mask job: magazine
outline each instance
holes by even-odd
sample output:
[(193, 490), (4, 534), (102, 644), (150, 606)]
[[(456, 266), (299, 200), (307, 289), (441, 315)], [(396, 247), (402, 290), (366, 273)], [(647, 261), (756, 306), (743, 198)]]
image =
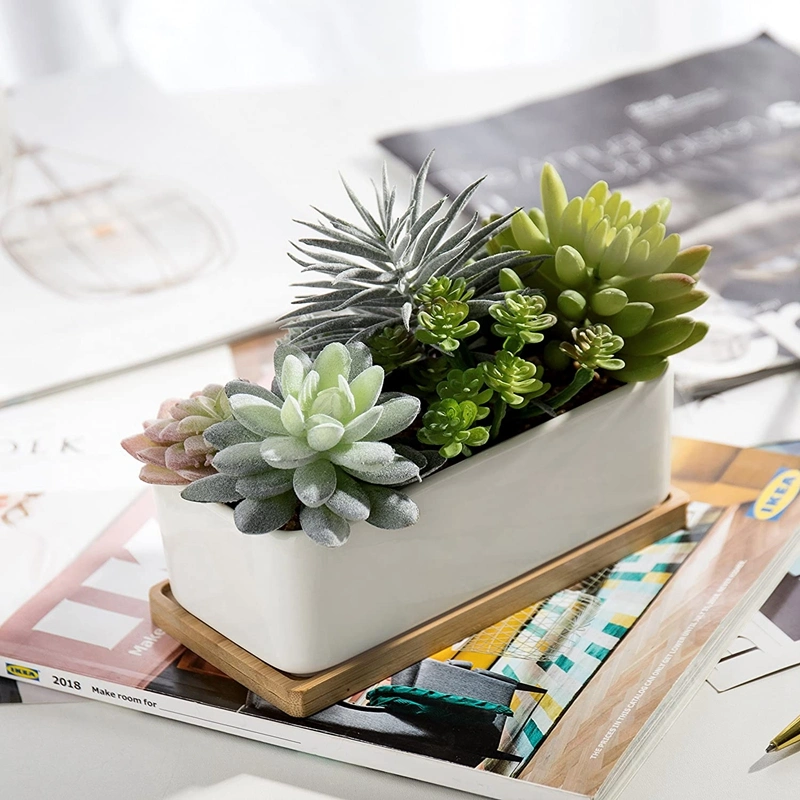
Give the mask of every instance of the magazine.
[(0, 704), (24, 704), (28, 705), (52, 703), (82, 702), (88, 699), (78, 695), (68, 694), (45, 688), (34, 683), (6, 678), (0, 678)]
[(487, 176), (474, 198), (473, 209), (483, 214), (500, 213), (539, 204), (539, 174), (545, 161), (556, 165), (570, 194), (584, 194), (596, 180), (605, 180), (641, 208), (663, 195), (673, 199), (672, 229), (681, 234), (686, 245), (708, 243), (715, 249), (702, 274), (712, 298), (695, 315), (714, 323), (705, 342), (674, 359), (681, 388), (703, 394), (705, 384), (727, 389), (731, 377), (774, 371), (795, 361), (800, 351), (800, 244), (796, 222), (800, 209), (800, 56), (764, 35), (746, 44), (701, 55), (662, 68), (633, 75), (558, 98), (533, 103), (484, 119), (388, 136), (380, 144), (416, 170), (432, 149), (437, 150), (429, 180), (450, 195), (480, 176)]
[(153, 397), (187, 397), (210, 382), (222, 384), (237, 376), (238, 369), (244, 378), (248, 364), (239, 364), (235, 355), (243, 346), (215, 348), (160, 364), (151, 365), (0, 410), (0, 491), (21, 496), (42, 492), (83, 491), (88, 485), (97, 490), (135, 487), (137, 473), (141, 467), (120, 446), (121, 439), (136, 433), (142, 421), (153, 418), (159, 409)]
[(0, 405), (23, 400), (50, 390), (272, 328), (294, 299), (291, 285), (299, 268), (284, 255), (291, 232), (291, 207), (272, 184), (176, 99), (165, 96), (130, 66), (118, 66), (89, 72), (66, 73), (20, 86), (8, 100), (8, 122), (15, 145), (13, 162), (0, 174), (0, 274), (8, 302), (0, 322), (0, 338), (16, 343), (4, 361), (0, 379)]
[[(677, 709), (704, 678), (747, 613), (757, 607), (785, 571), (800, 522), (800, 502), (769, 522), (749, 517), (757, 497), (779, 469), (800, 469), (800, 457), (676, 440), (675, 480), (703, 501), (692, 507), (690, 526), (618, 562), (602, 572), (531, 607), (307, 719), (289, 718), (172, 640), (149, 621), (148, 590), (167, 575), (151, 495), (41, 494), (0, 526), (5, 571), (0, 580), (16, 576), (16, 590), (0, 609), (0, 667), (6, 677), (364, 766), (497, 798), (557, 798), (563, 788), (585, 797), (610, 797), (620, 788)], [(433, 694), (439, 699), (435, 708), (409, 716), (386, 699)]]
[[(773, 592), (741, 632), (724, 657), (709, 677), (708, 682), (719, 691), (728, 690), (795, 665), (800, 664), (800, 556), (789, 568)], [(800, 442), (794, 441), (770, 445), (764, 448), (780, 453), (800, 455)]]

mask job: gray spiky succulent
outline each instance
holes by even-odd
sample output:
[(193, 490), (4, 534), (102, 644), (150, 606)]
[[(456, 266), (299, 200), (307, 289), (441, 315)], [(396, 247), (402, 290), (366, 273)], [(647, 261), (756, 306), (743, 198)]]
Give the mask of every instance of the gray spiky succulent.
[(401, 324), (410, 329), (412, 316), (420, 302), (419, 292), (433, 279), (448, 278), (448, 285), (459, 286), (471, 313), (486, 314), (491, 302), (501, 298), (498, 276), (502, 268), (529, 266), (542, 259), (520, 249), (491, 255), (483, 251), (484, 244), (505, 225), (512, 214), (481, 227), (476, 213), (467, 224), (452, 230), (482, 179), (464, 189), (444, 212), (446, 197), (423, 209), (423, 191), (432, 153), (413, 179), (410, 202), (402, 212), (395, 212), (396, 188), (390, 187), (385, 165), (381, 190), (376, 190), (378, 211), (377, 218), (364, 206), (345, 182), (345, 188), (363, 224), (355, 225), (315, 208), (323, 219), (319, 223), (301, 222), (321, 237), (302, 239), (295, 245), (303, 257), (290, 256), (306, 270), (320, 273), (324, 279), (298, 284), (315, 291), (294, 301), (302, 307), (283, 318), (292, 343), (315, 352), (330, 342), (366, 341), (385, 328)]
[(327, 546), (338, 546), (348, 539), (351, 521), (366, 521), (377, 527), (395, 529), (416, 523), (418, 509), (409, 497), (395, 488), (421, 479), (421, 469), (430, 468), (432, 459), (409, 448), (394, 447), (382, 441), (405, 430), (420, 412), (420, 399), (400, 393), (381, 395), (385, 371), (373, 363), (366, 345), (331, 343), (312, 361), (300, 348), (282, 345), (275, 354), (275, 366), (278, 377), (273, 391), (237, 380), (226, 385), (233, 417), (205, 431), (206, 440), (220, 449), (211, 463), (219, 473), (194, 482), (182, 492), (185, 500), (235, 503), (234, 520), (243, 533), (265, 533), (283, 527), (299, 513), (299, 525), (312, 540)]

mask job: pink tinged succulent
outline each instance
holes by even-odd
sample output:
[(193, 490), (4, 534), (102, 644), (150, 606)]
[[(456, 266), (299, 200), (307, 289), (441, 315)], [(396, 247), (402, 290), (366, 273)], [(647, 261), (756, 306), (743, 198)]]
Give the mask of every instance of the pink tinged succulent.
[(160, 408), (156, 419), (147, 421), (143, 424), (143, 432), (124, 439), (120, 444), (128, 453), (145, 464), (140, 472), (140, 479), (146, 483), (165, 485), (183, 485), (217, 473), (211, 462), (218, 449), (204, 440), (203, 433), (208, 427), (231, 417), (231, 407), (223, 387), (212, 383), (200, 391), (193, 393), (189, 399), (165, 401)]

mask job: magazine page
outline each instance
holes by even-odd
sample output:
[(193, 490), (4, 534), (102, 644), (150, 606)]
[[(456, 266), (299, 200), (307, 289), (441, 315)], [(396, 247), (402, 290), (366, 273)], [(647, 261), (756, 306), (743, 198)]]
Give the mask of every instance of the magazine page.
[[(164, 363), (132, 370), (123, 374), (5, 408), (0, 408), (0, 492), (22, 496), (30, 493), (75, 491), (86, 495), (87, 489), (100, 490), (123, 489), (128, 492), (137, 488), (137, 475), (141, 466), (122, 449), (119, 441), (141, 431), (141, 423), (158, 415), (158, 398), (184, 398), (212, 383), (223, 384), (246, 369), (228, 347), (219, 347)], [(40, 364), (40, 371), (48, 370), (47, 364)]]
[(176, 99), (165, 96), (130, 67), (120, 66), (96, 71), (68, 73), (18, 87), (9, 99), (8, 121), (15, 143), (15, 156), (5, 180), (0, 217), (0, 271), (5, 292), (16, 301), (5, 306), (0, 325), (2, 341), (15, 341), (0, 370), (0, 404), (29, 397), (45, 390), (274, 327), (278, 317), (290, 307), (297, 267), (285, 254), (292, 233), (292, 210), (268, 177), (239, 156)]
[(388, 136), (380, 143), (415, 170), (432, 149), (437, 151), (429, 180), (451, 195), (480, 176), (488, 176), (474, 197), (474, 209), (486, 215), (539, 204), (539, 174), (545, 161), (556, 165), (570, 195), (583, 194), (598, 180), (605, 180), (640, 208), (665, 195), (674, 201), (670, 227), (681, 234), (686, 245), (706, 243), (716, 248), (702, 275), (713, 298), (695, 314), (714, 323), (706, 341), (674, 360), (683, 388), (699, 390), (702, 385), (792, 362), (800, 351), (800, 260), (795, 222), (800, 211), (800, 130), (800, 57), (765, 35), (746, 44), (701, 55), (656, 70), (635, 74), (563, 97), (532, 103), (490, 118)]

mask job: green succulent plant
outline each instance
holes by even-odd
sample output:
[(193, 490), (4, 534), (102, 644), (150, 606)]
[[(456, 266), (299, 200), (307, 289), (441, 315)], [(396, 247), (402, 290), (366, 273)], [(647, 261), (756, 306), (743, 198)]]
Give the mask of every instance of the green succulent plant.
[(543, 368), (512, 354), (508, 351), (502, 350), (496, 354), (493, 361), (486, 361), (481, 364), (486, 384), (498, 394), (506, 404), (514, 408), (524, 407), (529, 401), (547, 392), (550, 386), (542, 381)]
[(524, 295), (517, 291), (507, 292), (502, 303), (493, 304), (488, 311), (496, 321), (492, 326), (492, 332), (499, 337), (505, 337), (502, 348), (516, 355), (525, 345), (538, 343), (544, 340), (544, 335), (540, 332), (556, 325), (557, 319), (553, 314), (545, 313), (546, 299), (539, 295)]
[(610, 193), (606, 182), (597, 182), (584, 197), (568, 198), (564, 185), (553, 166), (546, 164), (541, 174), (542, 208), (515, 214), (509, 227), (486, 245), (490, 254), (520, 248), (547, 259), (525, 281), (542, 291), (567, 325), (604, 324), (625, 341), (618, 355), (626, 364), (615, 373), (619, 379), (628, 382), (653, 379), (664, 372), (669, 357), (699, 342), (707, 334), (707, 325), (684, 316), (707, 301), (707, 293), (696, 287), (696, 278), (710, 254), (709, 246), (695, 246), (681, 251), (680, 236), (665, 232), (670, 203), (664, 198), (637, 212), (618, 192)]
[(486, 444), (489, 439), (489, 429), (473, 425), (479, 418), (479, 407), (473, 402), (469, 400), (460, 401), (449, 398), (432, 403), (423, 417), (423, 425), (418, 434), (419, 440), (426, 444), (438, 446), (440, 455), (444, 458), (451, 459), (461, 454), (470, 455), (470, 448)]
[(189, 399), (168, 401), (161, 406), (157, 419), (144, 422), (142, 433), (124, 439), (120, 444), (128, 453), (144, 464), (138, 476), (146, 483), (165, 485), (181, 485), (216, 473), (210, 462), (217, 450), (203, 438), (203, 433), (212, 425), (229, 418), (232, 412), (222, 385), (210, 384), (200, 391), (192, 394)]
[(438, 386), (446, 377), (448, 373), (453, 367), (452, 359), (437, 354), (433, 357), (427, 356), (422, 360), (414, 364), (409, 368), (408, 373), (411, 383), (408, 390), (414, 393), (419, 393), (423, 395), (436, 395)]
[(237, 381), (226, 386), (233, 418), (206, 430), (206, 441), (220, 449), (212, 462), (219, 474), (193, 482), (182, 492), (185, 499), (203, 502), (235, 502), (234, 520), (243, 533), (265, 533), (285, 526), (299, 511), (299, 525), (312, 540), (325, 546), (338, 546), (348, 539), (351, 522), (364, 520), (377, 527), (394, 529), (414, 524), (419, 510), (409, 497), (395, 488), (418, 480), (427, 463), (426, 455), (404, 449), (406, 456), (384, 441), (407, 429), (420, 411), (420, 399), (404, 394), (381, 395), (385, 371), (373, 363), (366, 345), (328, 344), (313, 361), (301, 349), (284, 345), (275, 353), (276, 380), (274, 391)]
[(323, 278), (298, 285), (315, 290), (295, 301), (301, 307), (283, 318), (293, 343), (315, 352), (330, 342), (368, 341), (376, 333), (401, 323), (409, 329), (416, 306), (427, 307), (430, 292), (443, 292), (439, 299), (468, 303), (471, 313), (485, 313), (491, 301), (498, 299), (500, 271), (504, 268), (530, 269), (537, 260), (526, 251), (486, 253), (483, 245), (508, 222), (510, 214), (481, 227), (476, 213), (464, 226), (458, 220), (480, 183), (480, 179), (465, 189), (446, 207), (446, 197), (424, 208), (423, 193), (432, 153), (413, 179), (409, 204), (401, 211), (396, 210), (397, 189), (389, 185), (386, 167), (377, 197), (377, 216), (372, 214), (345, 183), (345, 189), (361, 221), (356, 225), (317, 209), (322, 218), (319, 223), (301, 223), (320, 235), (316, 238), (302, 238), (296, 246), (302, 257), (291, 256), (306, 270), (319, 274)]
[(446, 379), (439, 383), (436, 388), (438, 396), (442, 399), (452, 399), (458, 402), (470, 401), (478, 405), (478, 412), (477, 419), (483, 419), (490, 411), (483, 406), (490, 401), (493, 395), (493, 390), (485, 386), (485, 373), (480, 367), (463, 370), (457, 369), (450, 370), (447, 374)]
[(374, 362), (384, 368), (387, 373), (413, 364), (425, 358), (419, 347), (414, 335), (401, 324), (382, 329), (368, 340), (367, 344), (372, 353)]
[(480, 323), (475, 320), (468, 320), (469, 308), (468, 303), (454, 300), (438, 300), (419, 312), (418, 317), (418, 326), (415, 336), (421, 342), (434, 346), (447, 354), (458, 349), (462, 340), (474, 335), (480, 330)]
[(622, 338), (614, 334), (609, 326), (602, 324), (598, 324), (580, 328), (576, 327), (572, 329), (573, 343), (563, 343), (560, 349), (580, 366), (589, 369), (601, 368), (614, 371), (624, 368), (625, 364), (623, 360), (612, 357), (621, 350), (624, 344)]
[(446, 276), (432, 277), (423, 285), (414, 298), (417, 305), (427, 307), (439, 301), (468, 302), (474, 295), (474, 289), (468, 288), (466, 281), (462, 278), (452, 279)]

